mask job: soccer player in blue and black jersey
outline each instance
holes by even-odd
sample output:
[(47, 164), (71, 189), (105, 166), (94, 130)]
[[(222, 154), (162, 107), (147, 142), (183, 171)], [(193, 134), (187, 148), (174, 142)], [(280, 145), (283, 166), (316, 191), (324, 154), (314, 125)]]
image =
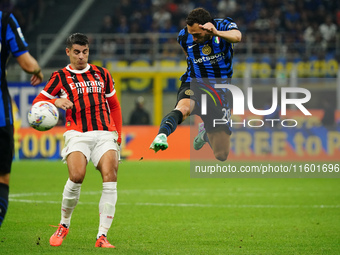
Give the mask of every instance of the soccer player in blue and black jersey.
[[(240, 42), (242, 36), (236, 24), (231, 18), (221, 19), (213, 19), (208, 11), (202, 8), (196, 8), (190, 12), (186, 20), (187, 26), (180, 31), (177, 40), (184, 50), (187, 60), (187, 71), (181, 78), (182, 83), (177, 95), (177, 103), (175, 109), (165, 116), (162, 120), (158, 134), (150, 146), (154, 151), (164, 150), (168, 148), (167, 137), (176, 130), (177, 125), (183, 122), (186, 118), (192, 114), (198, 114), (204, 122), (199, 127), (199, 133), (194, 142), (194, 149), (199, 150), (207, 141), (214, 152), (215, 158), (222, 161), (227, 159), (229, 152), (231, 131), (228, 123), (223, 125), (213, 125), (214, 119), (224, 119), (230, 117), (230, 112), (228, 100), (228, 91), (224, 89), (217, 89), (213, 86), (217, 83), (228, 84), (232, 76), (233, 70), (232, 66), (233, 50), (233, 44)], [(202, 114), (202, 104), (201, 99), (202, 94), (209, 94), (206, 104), (208, 111)]]
[(7, 210), (9, 189), (9, 181), (14, 148), (13, 129), (13, 115), (12, 111), (11, 98), (8, 90), (6, 78), (6, 66), (10, 53), (14, 56), (22, 69), (28, 73), (32, 74), (31, 83), (34, 86), (40, 84), (43, 78), (43, 75), (37, 61), (30, 55), (23, 35), (17, 21), (12, 14), (6, 13), (0, 11), (0, 17), (1, 21), (0, 30), (1, 49), (0, 53), (1, 57), (1, 69), (0, 73), (1, 77), (0, 102), (0, 171), (0, 227), (4, 219)]

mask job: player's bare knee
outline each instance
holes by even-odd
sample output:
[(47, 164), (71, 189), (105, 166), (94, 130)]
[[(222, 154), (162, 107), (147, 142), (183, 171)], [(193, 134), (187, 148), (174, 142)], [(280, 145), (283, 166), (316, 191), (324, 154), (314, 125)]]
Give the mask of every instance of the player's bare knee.
[(71, 176), (71, 173), (69, 177), (72, 182), (80, 184), (83, 182), (84, 178), (85, 177), (81, 174), (72, 174)]
[(214, 155), (217, 160), (222, 161), (226, 161), (228, 157), (229, 151), (217, 151), (219, 152), (215, 152)]
[(117, 182), (117, 169), (113, 169), (109, 171), (101, 171), (102, 175), (103, 182)]
[(190, 107), (185, 105), (181, 105), (180, 107), (176, 107), (175, 109), (181, 111), (181, 112), (183, 115), (183, 120), (187, 118), (189, 115), (190, 117)]

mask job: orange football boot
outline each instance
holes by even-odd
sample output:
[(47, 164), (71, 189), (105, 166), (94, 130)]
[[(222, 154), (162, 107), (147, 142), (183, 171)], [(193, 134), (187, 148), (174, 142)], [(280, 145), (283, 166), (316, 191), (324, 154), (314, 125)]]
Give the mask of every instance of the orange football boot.
[(62, 243), (64, 239), (68, 233), (69, 232), (69, 228), (66, 227), (60, 224), (56, 232), (51, 236), (50, 241), (50, 245), (53, 246), (60, 246)]
[(102, 235), (98, 238), (96, 242), (95, 247), (110, 248), (115, 248), (115, 246), (111, 245), (108, 241), (105, 235), (104, 234)]

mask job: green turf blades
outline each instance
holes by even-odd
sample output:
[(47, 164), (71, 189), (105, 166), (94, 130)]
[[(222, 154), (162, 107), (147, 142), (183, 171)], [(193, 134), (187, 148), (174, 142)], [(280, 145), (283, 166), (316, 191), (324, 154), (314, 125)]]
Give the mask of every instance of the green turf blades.
[[(250, 178), (214, 179), (189, 179), (190, 161), (125, 161), (118, 170), (118, 198), (115, 217), (107, 238), (117, 247), (115, 254), (280, 254), (340, 254), (339, 236), (340, 232), (340, 208), (339, 179)], [(107, 254), (107, 249), (99, 250), (94, 247), (98, 226), (98, 205), (101, 194), (101, 175), (90, 162), (88, 167), (79, 202), (73, 214), (70, 232), (61, 247), (51, 247), (48, 242), (55, 229), (50, 226), (58, 224), (60, 217), (61, 194), (68, 176), (66, 165), (59, 161), (32, 161), (13, 161), (11, 178), (9, 210), (0, 232), (0, 249), (2, 254)], [(229, 162), (238, 167), (246, 162)], [(259, 165), (259, 162), (248, 164)]]

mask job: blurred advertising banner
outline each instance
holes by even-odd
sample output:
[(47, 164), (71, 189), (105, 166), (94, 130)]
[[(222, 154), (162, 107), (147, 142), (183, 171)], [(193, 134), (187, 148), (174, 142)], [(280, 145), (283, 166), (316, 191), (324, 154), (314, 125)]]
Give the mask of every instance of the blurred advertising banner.
[[(242, 127), (234, 130), (231, 139), (231, 151), (228, 160), (233, 161), (317, 161), (339, 161), (340, 155), (340, 127), (327, 128), (320, 126), (308, 128), (303, 127), (299, 128), (279, 127), (274, 129), (265, 127), (255, 128)], [(199, 152), (192, 149), (192, 141), (197, 134), (197, 130), (189, 126), (179, 126), (177, 130), (168, 138), (169, 148), (164, 151), (155, 152), (149, 149), (150, 145), (158, 131), (158, 126), (123, 126), (122, 145), (122, 158), (128, 160), (174, 160), (207, 159), (213, 158), (212, 152), (207, 143)], [(65, 132), (65, 127), (55, 127), (47, 132), (41, 132), (37, 131), (32, 128), (21, 128), (16, 131), (15, 136), (16, 149), (15, 154), (15, 159), (56, 159), (60, 160), (60, 152), (64, 145), (63, 133)]]
[[(171, 137), (171, 144), (167, 151), (156, 153), (148, 148), (159, 130), (157, 126), (123, 126), (122, 142), (121, 146), (122, 150), (121, 155), (122, 159), (141, 160), (190, 160), (190, 154), (189, 144), (190, 140), (190, 127), (179, 127), (177, 131)], [(63, 127), (55, 127), (50, 130), (43, 132), (38, 131), (32, 128), (21, 128), (15, 131), (15, 159), (61, 159), (61, 151), (64, 146), (64, 142), (63, 133), (67, 130)]]
[[(295, 129), (284, 128), (280, 129), (269, 129), (263, 128), (253, 129), (245, 128), (234, 131), (231, 137), (231, 151), (227, 160), (246, 161), (339, 161), (340, 153), (340, 128), (334, 129), (329, 129), (322, 127), (315, 127), (308, 129), (305, 128)], [(199, 151), (191, 150), (191, 159), (213, 159), (214, 157), (210, 148), (205, 146)], [(193, 142), (194, 135), (190, 138)]]

